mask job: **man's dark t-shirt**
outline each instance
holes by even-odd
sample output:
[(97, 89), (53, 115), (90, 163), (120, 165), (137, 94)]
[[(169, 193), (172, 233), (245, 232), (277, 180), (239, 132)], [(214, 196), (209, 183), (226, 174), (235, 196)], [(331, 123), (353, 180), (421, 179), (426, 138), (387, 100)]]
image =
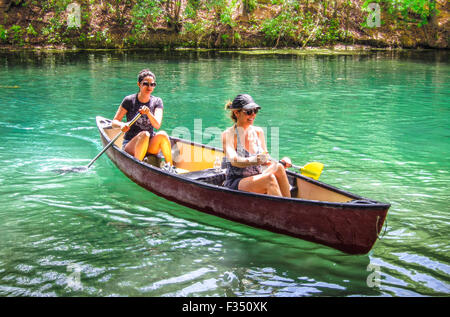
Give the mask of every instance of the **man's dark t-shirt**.
[[(161, 98), (153, 96), (150, 96), (149, 102), (145, 103), (141, 103), (138, 99), (136, 94), (132, 94), (124, 98), (121, 104), (122, 107), (127, 110), (126, 117), (128, 122), (132, 120), (137, 114), (139, 109), (143, 106), (147, 106), (150, 110), (150, 112), (154, 115), (156, 107), (163, 109), (163, 103)], [(130, 130), (125, 133), (124, 138), (126, 140), (130, 140), (140, 132), (143, 131), (149, 131), (152, 138), (155, 133), (150, 121), (146, 115), (142, 115), (130, 128)]]

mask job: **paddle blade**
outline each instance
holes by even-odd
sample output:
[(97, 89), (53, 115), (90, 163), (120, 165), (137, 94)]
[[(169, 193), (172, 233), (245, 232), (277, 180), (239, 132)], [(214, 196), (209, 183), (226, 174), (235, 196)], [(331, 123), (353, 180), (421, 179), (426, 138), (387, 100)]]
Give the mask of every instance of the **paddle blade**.
[(324, 167), (324, 164), (323, 164), (319, 162), (313, 162), (306, 164), (301, 170), (302, 175), (318, 180), (321, 174)]
[(73, 173), (86, 172), (88, 169), (88, 167), (83, 166), (81, 167), (68, 167), (52, 170), (54, 172), (61, 175), (64, 175), (68, 173)]

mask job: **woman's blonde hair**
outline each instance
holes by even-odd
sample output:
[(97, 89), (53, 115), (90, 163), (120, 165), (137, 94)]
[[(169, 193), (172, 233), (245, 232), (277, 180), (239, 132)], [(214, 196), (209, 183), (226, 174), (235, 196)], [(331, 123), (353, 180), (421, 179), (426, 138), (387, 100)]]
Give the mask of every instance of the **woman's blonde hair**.
[(237, 110), (235, 109), (230, 109), (231, 104), (232, 106), (232, 101), (230, 100), (228, 100), (225, 105), (225, 110), (230, 110), (230, 119), (231, 117), (232, 121), (237, 122), (237, 118), (234, 112), (234, 110)]

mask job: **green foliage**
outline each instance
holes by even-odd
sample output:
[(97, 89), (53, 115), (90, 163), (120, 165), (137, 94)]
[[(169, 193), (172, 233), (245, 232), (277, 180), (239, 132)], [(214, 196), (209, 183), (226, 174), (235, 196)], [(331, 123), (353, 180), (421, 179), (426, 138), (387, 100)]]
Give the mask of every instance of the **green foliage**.
[(109, 31), (107, 28), (102, 31), (97, 31), (95, 34), (95, 41), (100, 44), (111, 44), (112, 41), (111, 40), (109, 37), (108, 32)]
[(214, 11), (216, 18), (216, 23), (224, 25), (228, 25), (232, 27), (236, 26), (236, 24), (232, 18), (232, 12), (234, 11), (237, 4), (238, 0), (230, 0), (232, 1), (224, 0), (210, 0), (204, 2), (206, 9)]
[[(196, 39), (196, 46), (204, 38), (209, 35), (213, 35), (216, 41), (215, 45), (225, 46), (229, 43), (233, 45), (235, 41), (239, 41), (241, 37), (237, 29), (238, 23), (234, 20), (233, 15), (236, 11), (236, 9), (240, 2), (239, 0), (188, 0), (184, 14), (187, 19), (184, 21), (182, 35), (194, 35)], [(210, 12), (214, 14), (213, 19), (203, 19), (198, 17), (199, 10)]]
[(299, 11), (299, 2), (292, 0), (287, 0), (285, 1), (277, 1), (283, 3), (284, 5), (279, 15), (274, 18), (270, 18), (265, 20), (262, 25), (262, 31), (269, 39), (277, 41), (276, 46), (281, 38), (288, 39), (296, 39), (299, 28), (299, 21), (301, 20), (301, 16)]
[[(10, 0), (9, 3), (10, 1), (10, 5), (18, 6), (21, 5), (21, 6), (26, 7), (27, 5), (27, 1), (23, 0)], [(6, 2), (8, 2), (7, 0)]]
[(11, 42), (17, 44), (22, 45), (24, 44), (23, 37), (24, 32), (23, 28), (19, 25), (14, 25), (9, 28), (9, 34), (10, 32), (12, 37)]
[(199, 35), (206, 32), (206, 28), (207, 26), (205, 22), (206, 21), (201, 20), (199, 21), (194, 23), (190, 22), (186, 22), (184, 25), (184, 30), (183, 34), (190, 33), (195, 35)]
[(132, 20), (134, 27), (134, 32), (137, 33), (145, 32), (148, 28), (148, 27), (152, 28), (153, 24), (159, 16), (163, 13), (163, 9), (161, 7), (161, 0), (137, 0), (131, 11)]
[(42, 0), (44, 1), (40, 1), (40, 5), (43, 10), (43, 11), (47, 12), (52, 11), (58, 14), (66, 10), (68, 4), (69, 4), (75, 1), (72, 0)]
[(253, 12), (256, 8), (258, 4), (258, 1), (256, 0), (242, 0), (243, 5), (243, 9), (244, 13), (248, 13), (246, 14)]
[[(110, 45), (112, 36), (116, 38), (118, 31), (126, 35), (115, 45), (125, 45), (129, 46), (145, 44), (150, 30), (156, 28), (156, 22), (165, 24), (167, 32), (179, 32), (190, 45), (202, 43), (209, 45), (214, 42), (215, 46), (232, 46), (239, 42), (245, 45), (246, 38), (242, 39), (241, 34), (265, 34), (265, 45), (320, 45), (346, 40), (349, 35), (345, 29), (348, 25), (342, 20), (348, 17), (347, 10), (359, 10), (359, 4), (354, 0), (197, 0), (38, 0), (11, 0), (21, 5), (40, 9), (40, 15), (30, 20), (35, 25), (12, 22), (6, 25), (7, 19), (1, 21), (5, 26), (0, 26), (0, 42), (22, 45), (35, 37), (50, 43), (74, 43), (89, 46)], [(426, 24), (433, 15), (437, 14), (436, 0), (364, 0), (363, 9), (368, 10), (369, 3), (379, 3), (383, 17), (381, 23), (399, 22), (398, 27), (409, 27), (413, 22), (420, 26)], [(78, 3), (81, 7), (81, 27), (68, 27), (66, 10), (69, 3)], [(271, 17), (261, 22), (259, 14), (251, 14), (260, 8)], [(106, 16), (99, 19), (93, 15), (99, 12)], [(234, 19), (242, 13), (245, 17), (240, 21)], [(277, 9), (277, 16), (270, 15)], [(42, 23), (35, 24), (35, 20)]]
[(190, 19), (194, 19), (197, 15), (198, 11), (203, 7), (203, 4), (201, 0), (188, 0), (186, 6), (185, 11), (184, 13), (186, 17)]
[(306, 12), (302, 18), (301, 21), (302, 29), (308, 34), (309, 34), (314, 30), (315, 26), (315, 24), (313, 20), (313, 15), (310, 13), (312, 12)]
[(196, 38), (195, 42), (191, 42), (187, 44), (189, 45), (193, 45), (198, 46), (200, 42), (204, 35), (208, 33), (208, 25), (207, 21), (201, 20), (193, 23), (191, 22), (185, 22), (182, 34), (185, 35), (192, 35)]
[(224, 2), (225, 4), (224, 6), (217, 9), (220, 13), (220, 23), (223, 25), (227, 25), (233, 28), (237, 26), (237, 23), (233, 20), (232, 15), (233, 12), (237, 3), (237, 0), (232, 0), (229, 4), (225, 1), (221, 1), (223, 5)]
[(29, 35), (33, 36), (37, 36), (38, 34), (36, 30), (34, 29), (33, 25), (29, 24), (27, 28), (26, 29), (26, 33)]
[(3, 25), (0, 25), (0, 43), (7, 43), (8, 41), (8, 32)]
[(79, 36), (78, 41), (81, 45), (85, 45), (83, 44), (87, 41), (87, 37), (85, 33), (81, 33)]
[(138, 43), (138, 41), (135, 36), (131, 35), (130, 35), (123, 40), (123, 44), (126, 46), (132, 47), (137, 45)]
[(176, 32), (180, 32), (182, 28), (181, 15), (182, 4), (182, 0), (162, 0), (165, 4), (164, 14), (164, 18), (166, 22), (168, 27), (172, 30)]
[[(184, 15), (187, 19), (198, 20), (198, 15), (201, 10), (205, 10), (206, 9), (206, 5), (207, 3), (202, 0), (188, 0), (184, 11)], [(208, 10), (210, 9), (209, 7)]]
[(329, 19), (325, 25), (327, 26), (325, 30), (319, 30), (318, 35), (316, 39), (322, 44), (332, 44), (344, 39), (345, 38), (345, 34), (340, 28), (338, 19)]
[(407, 22), (412, 22), (417, 23), (419, 27), (428, 23), (428, 19), (434, 14), (436, 14), (436, 0), (366, 0), (363, 5), (363, 9), (367, 9), (369, 4), (375, 2), (380, 4), (380, 7), (384, 8), (391, 16), (398, 18), (400, 17)]

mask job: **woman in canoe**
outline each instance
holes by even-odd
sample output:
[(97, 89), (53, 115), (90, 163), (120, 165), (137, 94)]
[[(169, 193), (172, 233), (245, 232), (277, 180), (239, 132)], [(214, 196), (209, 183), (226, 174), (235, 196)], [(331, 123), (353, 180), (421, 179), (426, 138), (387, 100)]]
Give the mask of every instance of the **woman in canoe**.
[[(235, 124), (223, 132), (222, 137), (223, 146), (227, 161), (226, 179), (224, 185), (229, 188), (233, 189), (278, 196), (290, 197), (290, 185), (283, 164), (269, 160), (263, 129), (252, 125), (261, 106), (255, 103), (252, 97), (247, 94), (240, 94), (231, 102), (226, 105), (226, 109), (231, 110), (231, 117)], [(286, 157), (282, 161), (287, 166), (291, 165), (290, 159)]]
[[(125, 132), (122, 148), (128, 153), (132, 155), (139, 160), (143, 160), (147, 153), (152, 154), (157, 154), (161, 150), (166, 162), (165, 169), (169, 170), (173, 170), (173, 166), (170, 141), (168, 135), (164, 131), (154, 132), (154, 129), (158, 129), (161, 127), (163, 115), (163, 103), (161, 98), (151, 95), (156, 85), (156, 77), (149, 69), (144, 69), (138, 73), (138, 82), (139, 92), (125, 97), (118, 109), (112, 123), (112, 127), (120, 127), (123, 132)], [(122, 119), (125, 115), (128, 122), (139, 112), (143, 115), (130, 128)]]

